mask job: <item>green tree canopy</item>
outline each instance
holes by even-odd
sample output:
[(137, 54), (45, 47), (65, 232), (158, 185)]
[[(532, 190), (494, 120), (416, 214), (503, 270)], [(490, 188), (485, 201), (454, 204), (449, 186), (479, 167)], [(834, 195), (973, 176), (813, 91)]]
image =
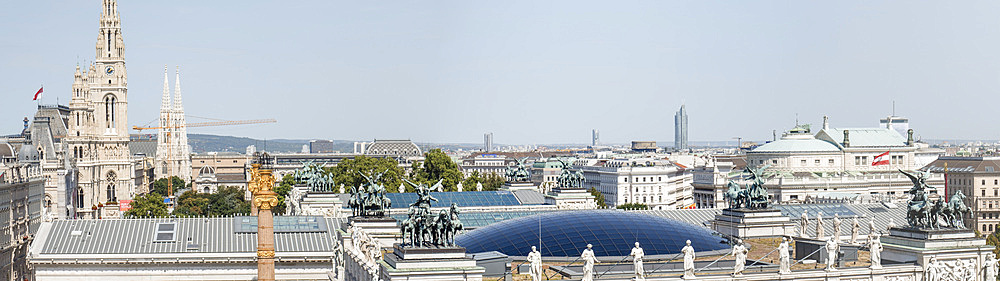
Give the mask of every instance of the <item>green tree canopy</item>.
[(505, 179), (501, 176), (497, 174), (493, 173), (486, 173), (484, 176), (477, 171), (475, 171), (472, 173), (462, 181), (464, 190), (467, 191), (475, 191), (477, 183), (482, 183), (483, 187), (483, 191), (492, 191), (499, 190), (504, 183), (505, 183)]
[[(166, 178), (161, 178), (153, 182), (151, 192), (159, 194), (162, 197), (168, 197), (168, 187)], [(180, 193), (180, 190), (190, 187), (190, 186), (185, 184), (183, 180), (176, 176), (172, 176), (171, 179), (173, 183), (172, 184), (174, 194)]]
[(632, 210), (648, 210), (650, 209), (648, 205), (640, 203), (629, 203), (625, 204), (619, 205), (618, 204), (617, 209)]
[(385, 172), (379, 180), (378, 183), (383, 185), (388, 192), (397, 192), (405, 173), (395, 160), (386, 158), (379, 158), (367, 157), (362, 155), (354, 158), (341, 161), (336, 167), (326, 169), (333, 173), (335, 183), (344, 185), (349, 190), (368, 183), (367, 181), (359, 172), (369, 177), (376, 172), (380, 173)]
[(164, 217), (168, 216), (167, 206), (164, 202), (164, 197), (154, 193), (148, 193), (138, 197), (131, 203), (131, 209), (125, 212), (124, 216), (128, 218), (141, 218)]
[(245, 189), (239, 187), (229, 186), (222, 186), (214, 193), (199, 193), (192, 191), (188, 191), (182, 194), (178, 197), (178, 201), (174, 211), (174, 215), (191, 217), (202, 216), (230, 216), (250, 213), (250, 202), (244, 199)]
[(290, 191), (296, 183), (292, 175), (285, 175), (277, 186), (272, 189), (277, 195), (278, 204), (272, 208), (272, 213), (275, 215), (285, 215), (287, 206), (285, 201)]
[(608, 207), (606, 206), (604, 194), (595, 189), (597, 188), (592, 188), (589, 190), (592, 195), (595, 196), (595, 200), (598, 206), (602, 208)]
[(447, 155), (441, 149), (433, 149), (424, 154), (425, 160), (413, 164), (414, 168), (410, 179), (416, 183), (432, 185), (438, 181), (443, 179), (442, 183), (444, 191), (456, 191), (458, 183), (462, 181), (463, 177), (462, 173), (458, 169), (458, 165)]

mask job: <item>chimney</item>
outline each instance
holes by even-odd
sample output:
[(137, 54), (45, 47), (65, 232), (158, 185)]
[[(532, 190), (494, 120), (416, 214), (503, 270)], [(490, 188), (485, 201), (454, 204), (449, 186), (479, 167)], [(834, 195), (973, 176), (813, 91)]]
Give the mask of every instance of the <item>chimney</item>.
[(844, 147), (848, 147), (850, 146), (849, 135), (849, 130), (846, 130), (845, 128), (843, 135), (844, 133), (843, 145)]

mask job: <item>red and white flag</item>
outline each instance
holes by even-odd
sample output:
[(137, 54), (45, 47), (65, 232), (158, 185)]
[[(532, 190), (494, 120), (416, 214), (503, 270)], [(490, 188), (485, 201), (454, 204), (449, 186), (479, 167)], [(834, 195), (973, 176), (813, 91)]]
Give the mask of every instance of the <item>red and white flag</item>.
[(38, 99), (40, 95), (43, 91), (43, 87), (39, 87), (41, 88), (34, 94), (34, 96), (33, 100), (38, 100)]
[(890, 165), (890, 160), (884, 158), (889, 154), (889, 151), (888, 151), (881, 154), (880, 154), (873, 159), (872, 166), (886, 165)]

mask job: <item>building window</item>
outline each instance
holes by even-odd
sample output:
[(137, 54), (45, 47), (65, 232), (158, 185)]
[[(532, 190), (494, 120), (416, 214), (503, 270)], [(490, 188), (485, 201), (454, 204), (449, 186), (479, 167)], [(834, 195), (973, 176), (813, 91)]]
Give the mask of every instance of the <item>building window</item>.
[(814, 164), (817, 166), (819, 166), (821, 161), (820, 159), (816, 159), (815, 161), (814, 159)]
[(83, 189), (79, 189), (77, 193), (77, 208), (80, 209), (84, 208), (84, 191)]
[(802, 159), (804, 160), (800, 160), (800, 165), (802, 166), (806, 166), (806, 160)]
[(116, 176), (113, 172), (109, 172), (107, 176), (107, 194), (108, 202), (115, 202), (117, 201), (116, 196)]
[(834, 159), (828, 159), (828, 164), (830, 165), (834, 165)]

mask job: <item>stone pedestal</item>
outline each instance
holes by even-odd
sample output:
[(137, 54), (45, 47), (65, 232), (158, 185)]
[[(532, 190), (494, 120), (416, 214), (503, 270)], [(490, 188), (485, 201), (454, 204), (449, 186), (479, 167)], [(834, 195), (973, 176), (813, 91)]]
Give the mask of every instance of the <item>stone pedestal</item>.
[(774, 209), (753, 210), (745, 209), (724, 209), (722, 214), (716, 216), (713, 222), (713, 229), (720, 233), (741, 238), (770, 237), (778, 237), (792, 234), (794, 230), (794, 225), (789, 218), (782, 215), (780, 210)]
[(484, 267), (477, 266), (475, 260), (466, 256), (465, 248), (455, 246), (451, 247), (403, 247), (397, 244), (393, 248), (393, 252), (385, 255), (380, 271), (380, 280), (386, 281), (419, 280), (464, 281), (481, 281), (485, 271)]
[(587, 190), (580, 188), (565, 189), (557, 188), (545, 195), (545, 205), (555, 205), (559, 209), (596, 209), (597, 205), (592, 194)]
[[(395, 219), (388, 217), (349, 217), (349, 225), (357, 225), (366, 233), (380, 242), (382, 248), (390, 248), (395, 244), (401, 242), (401, 237), (402, 235), (398, 223)], [(348, 225), (344, 225), (345, 229), (349, 226)]]
[(960, 259), (964, 260), (975, 259), (978, 264), (983, 264), (986, 254), (992, 252), (993, 246), (987, 246), (985, 239), (977, 238), (973, 230), (967, 229), (941, 229), (935, 230), (906, 227), (895, 227), (888, 230), (890, 235), (880, 237), (884, 248), (882, 255), (883, 265), (894, 263), (916, 263), (922, 266), (926, 266), (932, 256), (943, 261)]
[(508, 183), (504, 183), (501, 187), (501, 190), (515, 191), (518, 190), (534, 190), (539, 191), (539, 188), (532, 183), (530, 182), (506, 182)]

